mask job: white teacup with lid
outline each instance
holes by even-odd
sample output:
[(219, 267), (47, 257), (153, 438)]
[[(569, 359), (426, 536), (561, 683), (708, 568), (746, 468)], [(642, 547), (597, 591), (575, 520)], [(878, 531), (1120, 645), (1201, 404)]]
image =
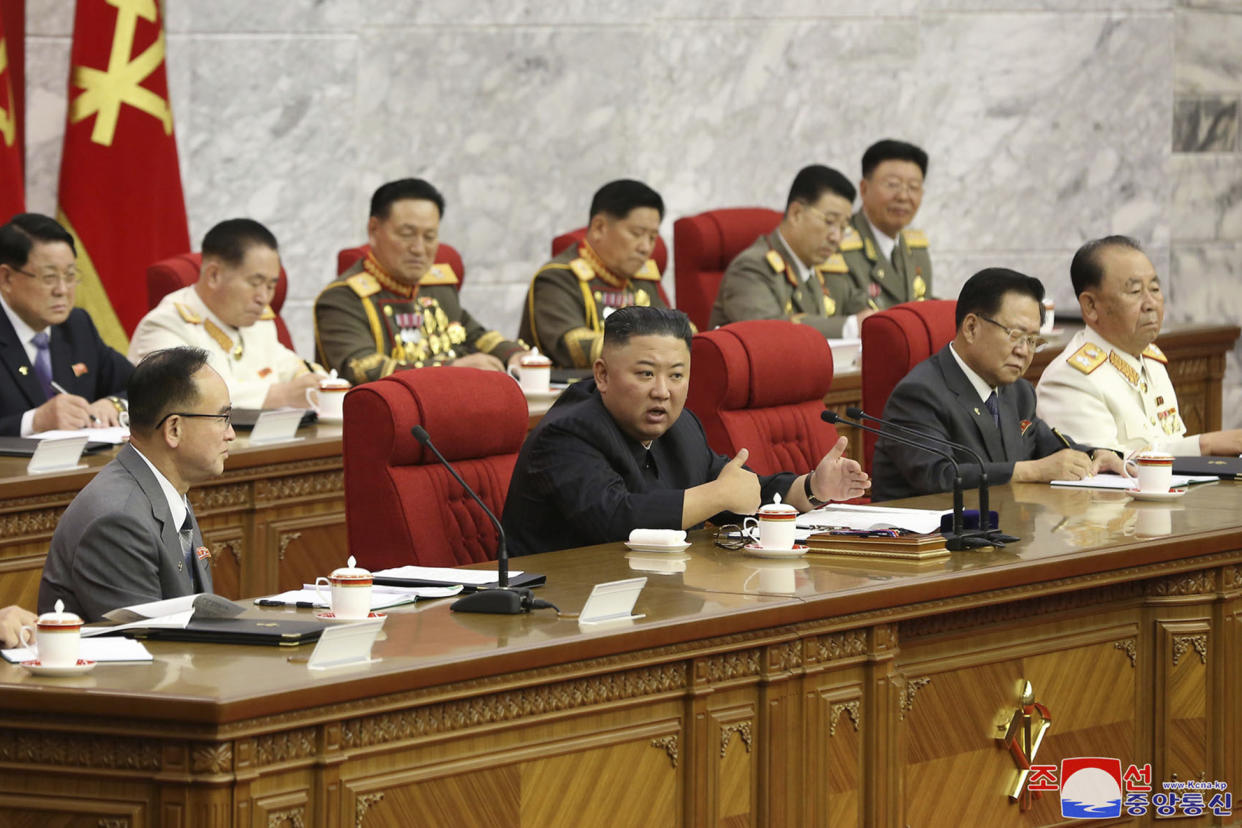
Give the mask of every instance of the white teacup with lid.
[(309, 406), (315, 411), (320, 421), (327, 422), (343, 422), (343, 402), (345, 395), (351, 388), (350, 382), (337, 376), (335, 370), (331, 374), (322, 378), (317, 387), (306, 389), (306, 398)]
[(22, 644), (30, 646), (26, 631), (31, 633), (38, 660), (42, 666), (53, 667), (71, 667), (78, 663), (80, 651), (80, 635), (83, 622), (79, 616), (71, 612), (65, 612), (63, 600), (58, 599), (54, 606), (54, 611), (40, 615), (36, 620), (36, 624), (23, 626), (21, 632)]
[(330, 605), (333, 615), (338, 618), (353, 619), (365, 619), (370, 613), (372, 585), (372, 573), (364, 568), (357, 567), (354, 556), (349, 556), (346, 567), (336, 569), (327, 577), (320, 576), (316, 579), (315, 588), (320, 601), (325, 601), (320, 584), (330, 586)]
[(1166, 493), (1170, 491), (1173, 471), (1174, 457), (1167, 453), (1151, 450), (1136, 453), (1126, 464), (1127, 468), (1137, 479), (1137, 489), (1144, 493)]
[(540, 353), (537, 348), (533, 348), (519, 359), (518, 377), (520, 385), (524, 393), (546, 394), (550, 391), (550, 376), (552, 361), (546, 356)]
[(774, 496), (773, 503), (762, 506), (757, 513), (757, 517), (747, 517), (744, 521), (744, 530), (748, 533), (751, 528), (757, 525), (759, 534), (758, 541), (759, 546), (765, 549), (792, 549), (795, 544), (797, 511), (793, 506), (782, 502), (779, 494)]

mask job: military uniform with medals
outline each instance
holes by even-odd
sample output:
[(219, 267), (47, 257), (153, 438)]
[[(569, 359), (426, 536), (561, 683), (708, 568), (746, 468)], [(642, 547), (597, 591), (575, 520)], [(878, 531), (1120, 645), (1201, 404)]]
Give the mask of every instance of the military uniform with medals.
[(511, 355), (526, 348), (523, 344), (506, 340), (499, 332), (486, 329), (461, 307), (456, 287), (459, 280), (449, 264), (434, 264), (415, 287), (407, 286), (388, 275), (370, 253), (321, 291), (315, 303), (316, 345), (321, 362), (355, 384), (375, 380), (400, 369), (439, 365), (474, 352), (490, 353), (506, 364)]
[(867, 294), (869, 307), (880, 310), (905, 302), (926, 300), (932, 294), (932, 269), (926, 236), (922, 231), (906, 228), (899, 233), (893, 247), (891, 257), (885, 257), (876, 241), (869, 222), (861, 210), (852, 216), (850, 222), (851, 230), (841, 242), (840, 252), (848, 267), (848, 278), (855, 287)]
[(804, 281), (799, 279), (799, 271), (778, 230), (759, 238), (731, 261), (722, 278), (708, 325), (713, 328), (733, 322), (752, 319), (785, 319), (814, 327), (827, 337), (839, 337), (848, 317), (867, 307), (865, 293), (855, 288), (847, 278), (848, 268), (840, 254), (836, 254), (814, 269)]
[(232, 404), (239, 408), (262, 408), (271, 385), (289, 381), (309, 370), (303, 359), (279, 342), (274, 314), (269, 305), (255, 324), (239, 329), (226, 324), (210, 311), (192, 284), (170, 293), (138, 323), (130, 343), (128, 357), (134, 364), (153, 351), (185, 345), (201, 348), (208, 353), (208, 363), (226, 382)]
[(649, 259), (638, 273), (627, 279), (609, 271), (587, 243), (583, 241), (569, 247), (536, 273), (528, 290), (520, 332), (521, 339), (532, 343), (559, 368), (584, 368), (592, 366), (602, 346), (604, 319), (615, 309), (632, 305), (667, 307), (660, 293), (660, 275), (654, 261)]
[(1148, 345), (1139, 359), (1113, 346), (1091, 328), (1076, 333), (1063, 352), (1047, 366), (1038, 384), (1038, 414), (1044, 420), (1087, 444), (1127, 452), (1149, 448), (1179, 456), (1198, 456), (1200, 452), (1198, 435), (1186, 436), (1187, 429), (1180, 415), (1175, 391), (1166, 369), (1167, 359), (1155, 345)]

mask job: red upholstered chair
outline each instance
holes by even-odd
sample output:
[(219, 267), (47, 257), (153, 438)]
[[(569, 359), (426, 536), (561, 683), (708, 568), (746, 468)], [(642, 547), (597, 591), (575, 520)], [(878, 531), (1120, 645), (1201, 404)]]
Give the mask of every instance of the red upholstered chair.
[[(465, 274), (465, 269), (460, 253), (450, 245), (440, 242), (434, 262), (451, 265), (458, 278), (458, 290), (464, 282)], [(360, 259), (366, 256), (369, 251), (369, 243), (356, 247), (341, 249), (338, 253), (337, 273), (341, 275)]]
[(411, 435), (412, 426), (423, 425), (437, 447), (499, 517), (520, 447), (528, 429), (527, 403), (516, 382), (504, 373), (449, 366), (432, 369), (402, 371), (351, 390), (344, 400), (343, 443), (346, 519), (350, 550), (360, 565), (372, 570), (402, 565), (453, 566), (496, 558), (497, 538), (492, 523), (434, 456)]
[(780, 223), (782, 212), (765, 208), (722, 208), (679, 219), (674, 224), (674, 242), (675, 280), (677, 307), (686, 313), (699, 330), (707, 330), (711, 312), (724, 271), (732, 260), (760, 236), (769, 233)]
[[(153, 309), (167, 294), (197, 282), (201, 263), (201, 253), (187, 252), (150, 264), (147, 269), (147, 288), (149, 309)], [(278, 338), (288, 349), (294, 349), (289, 331), (280, 313), (287, 291), (287, 274), (282, 264), (276, 289), (271, 300), (270, 305), (276, 315), (275, 321)]]
[[(901, 304), (870, 316), (862, 322), (861, 400), (863, 411), (880, 417), (893, 389), (913, 367), (941, 349), (954, 338), (956, 301), (952, 300), (929, 300)], [(863, 433), (866, 470), (870, 471), (876, 437), (868, 433)]]
[[(558, 255), (571, 245), (581, 242), (586, 237), (587, 227), (581, 227), (556, 236), (552, 241), (550, 254), (554, 257)], [(651, 258), (655, 261), (657, 268), (661, 275), (665, 272), (668, 260), (668, 252), (662, 237), (657, 237), (657, 241)], [(659, 287), (659, 293), (665, 304), (669, 304), (668, 298), (662, 284)]]
[(710, 446), (717, 452), (731, 456), (744, 447), (750, 451), (748, 465), (760, 475), (782, 471), (809, 472), (837, 441), (836, 430), (821, 419), (824, 397), (832, 383), (833, 365), (831, 350), (823, 336), (813, 328), (781, 320), (754, 320), (741, 322), (696, 335), (693, 340), (691, 377), (686, 406), (702, 420)]

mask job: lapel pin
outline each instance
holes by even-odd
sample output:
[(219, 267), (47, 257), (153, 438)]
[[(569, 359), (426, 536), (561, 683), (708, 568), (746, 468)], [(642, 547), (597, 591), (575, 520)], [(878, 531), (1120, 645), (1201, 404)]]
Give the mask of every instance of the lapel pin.
[(23, 365), (18, 368), (20, 375), (24, 376), (28, 375), (29, 371), (28, 366)]
[(981, 416), (981, 412), (979, 408), (975, 407), (973, 411), (976, 416)]

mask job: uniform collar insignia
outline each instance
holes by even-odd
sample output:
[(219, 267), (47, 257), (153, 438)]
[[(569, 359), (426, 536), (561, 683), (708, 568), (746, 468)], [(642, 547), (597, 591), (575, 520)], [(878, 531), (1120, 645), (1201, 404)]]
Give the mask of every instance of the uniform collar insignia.
[(579, 253), (591, 266), (597, 277), (614, 288), (626, 288), (629, 283), (629, 278), (620, 276), (607, 268), (586, 240), (584, 239), (579, 245)]
[(363, 262), (364, 269), (379, 282), (385, 290), (408, 299), (412, 298), (417, 293), (417, 286), (406, 286), (389, 275), (374, 257), (373, 252), (369, 251)]

